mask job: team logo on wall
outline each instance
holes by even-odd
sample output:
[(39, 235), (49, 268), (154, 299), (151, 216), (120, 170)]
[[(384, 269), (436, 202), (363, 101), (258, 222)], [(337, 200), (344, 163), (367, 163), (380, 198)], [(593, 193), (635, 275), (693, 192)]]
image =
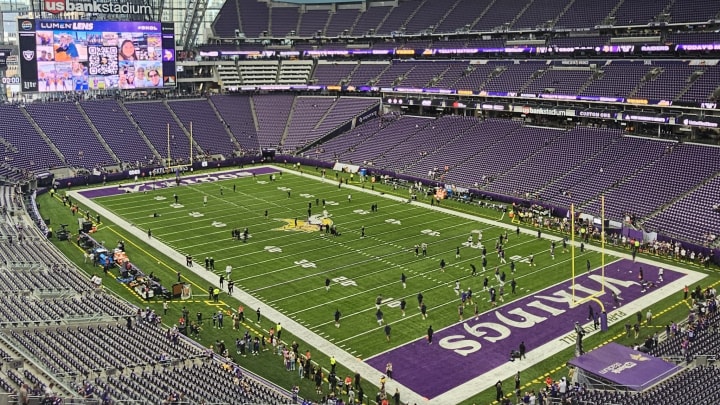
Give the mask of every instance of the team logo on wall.
[(30, 50), (26, 50), (21, 54), (23, 54), (23, 58), (27, 61), (32, 61), (34, 57), (34, 51)]

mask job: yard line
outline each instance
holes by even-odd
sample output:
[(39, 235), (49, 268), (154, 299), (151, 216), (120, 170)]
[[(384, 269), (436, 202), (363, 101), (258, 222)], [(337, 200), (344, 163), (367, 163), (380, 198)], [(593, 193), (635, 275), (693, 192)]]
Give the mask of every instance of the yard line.
[[(282, 244), (283, 248), (290, 246), (308, 244), (316, 247), (304, 250), (309, 253), (327, 250), (327, 246), (318, 246), (317, 239), (313, 240), (304, 240), (295, 242)], [(260, 265), (271, 262), (275, 262), (279, 259), (290, 259), (297, 258), (297, 254), (288, 254), (284, 255), (275, 255), (269, 258), (253, 262), (253, 265)], [(229, 261), (240, 258), (265, 253), (264, 251), (254, 251), (238, 255), (228, 256), (216, 260), (216, 262)], [(264, 243), (275, 244), (279, 240), (290, 238), (294, 236), (291, 232), (285, 232), (280, 236), (264, 240)], [(319, 235), (326, 241), (338, 241), (344, 238), (326, 237), (318, 232)], [(261, 277), (270, 273), (266, 272), (262, 274), (246, 277), (241, 280), (248, 280), (252, 278)], [(357, 252), (370, 249), (374, 249), (378, 246), (372, 246), (362, 249), (353, 249)], [(335, 257), (326, 257), (320, 260), (331, 259)], [(410, 251), (412, 247), (407, 247), (406, 251)], [(233, 245), (232, 250), (238, 247)], [(255, 243), (255, 240), (249, 243)], [(289, 268), (295, 268), (293, 266)]]
[[(369, 291), (374, 291), (380, 288), (387, 288), (386, 284), (372, 289), (366, 289), (360, 292), (343, 296), (343, 298), (329, 301), (324, 301), (324, 304), (307, 307), (301, 310), (294, 312), (288, 314), (293, 315), (309, 310), (330, 304), (336, 303), (352, 297), (366, 294)], [(436, 268), (423, 272), (419, 273), (415, 270), (406, 266), (424, 260), (422, 259), (409, 262), (405, 265), (401, 264), (395, 264), (394, 266), (410, 273), (416, 277), (422, 277), (431, 274), (435, 274), (438, 270)], [(290, 299), (309, 293), (323, 290), (325, 286), (323, 286), (309, 290), (305, 290), (296, 294), (286, 295), (280, 298), (274, 300), (268, 301), (273, 303)], [(365, 273), (356, 278), (360, 279), (364, 277), (372, 277), (379, 273), (384, 273), (388, 269), (383, 269), (369, 273)], [(469, 268), (453, 264), (452, 267), (457, 267), (464, 271), (469, 271)], [(535, 240), (530, 240), (520, 243), (523, 244), (532, 242)], [(353, 263), (353, 265), (366, 262), (369, 260), (363, 260), (365, 261)], [(472, 261), (469, 259), (464, 259), (461, 261), (465, 262)], [(472, 276), (464, 276), (460, 279), (470, 278)]]
[[(377, 331), (382, 329), (382, 327), (377, 327), (337, 341), (338, 344), (347, 342), (351, 340)], [(525, 274), (521, 276), (517, 278), (529, 276), (556, 266), (571, 260), (572, 259), (567, 259), (567, 260), (556, 262), (552, 264)], [(430, 316), (431, 310), (444, 307), (448, 305), (457, 305), (459, 300), (456, 296), (456, 299), (442, 303), (439, 305), (428, 308), (428, 317)], [(391, 323), (393, 325), (420, 315), (420, 312), (415, 313), (415, 314), (401, 318)], [(482, 314), (496, 310), (499, 308), (509, 304), (516, 299), (512, 299), (514, 300), (508, 301), (497, 307), (486, 310)], [(372, 310), (372, 307), (367, 309), (350, 314), (350, 316), (362, 314)], [(316, 326), (324, 326), (335, 321), (322, 323)], [(448, 327), (457, 323), (461, 323), (465, 321), (458, 321), (448, 326)], [(579, 255), (582, 256), (590, 253), (589, 251)], [(411, 296), (406, 297), (411, 299)], [(401, 345), (396, 346), (400, 347)]]
[[(280, 232), (275, 229), (260, 231), (256, 233), (252, 233), (252, 235), (270, 233), (278, 235), (279, 236), (262, 240), (265, 241), (273, 242), (277, 240), (287, 239), (291, 239), (295, 237), (298, 231), (284, 231)], [(295, 242), (290, 245), (310, 243), (314, 244), (317, 240), (302, 240), (304, 241)], [(227, 257), (222, 260), (238, 258), (251, 254), (260, 253), (258, 252), (254, 252), (252, 253)], [(202, 243), (204, 244), (191, 245), (194, 246), (202, 246), (215, 243), (213, 242)], [(431, 222), (442, 222), (443, 218), (439, 218)], [(307, 233), (312, 234), (320, 235), (320, 231)], [(387, 233), (391, 234), (395, 232), (389, 231), (384, 233), (380, 233), (379, 235), (383, 235)], [(228, 248), (226, 249), (219, 249), (222, 250), (228, 250), (233, 248)], [(420, 217), (423, 215), (417, 215), (414, 217)], [(252, 242), (259, 240), (254, 238)], [(334, 216), (331, 218), (338, 218)], [(326, 247), (322, 247), (323, 250)], [(218, 251), (216, 248), (214, 251)]]
[[(264, 290), (270, 288), (274, 288), (284, 284), (289, 284), (295, 282), (300, 279), (304, 279), (312, 277), (316, 277), (338, 269), (346, 268), (361, 263), (377, 260), (382, 257), (376, 256), (371, 256), (363, 251), (365, 250), (376, 249), (378, 246), (373, 246), (363, 249), (355, 249), (350, 247), (343, 241), (337, 241), (337, 238), (331, 237), (327, 237), (327, 241), (353, 250), (353, 252), (370, 256), (370, 259), (360, 262), (356, 262), (344, 266), (331, 268), (323, 271), (305, 275), (301, 277), (296, 277), (291, 280), (266, 286), (251, 290), (251, 292)], [(269, 274), (296, 268), (298, 266), (290, 266), (284, 268), (243, 278), (242, 280), (247, 280), (260, 277), (265, 277)], [(322, 261), (332, 261), (337, 258), (346, 256), (346, 253), (323, 257)], [(389, 254), (386, 256), (392, 256), (403, 253), (406, 254), (412, 250), (409, 248), (404, 251), (397, 251)], [(326, 250), (328, 246), (324, 246), (321, 250)], [(461, 227), (462, 224), (456, 225)]]
[[(207, 209), (198, 207), (198, 209), (205, 211), (205, 215), (201, 218), (208, 220), (209, 219), (218, 219), (223, 220), (228, 219), (228, 222), (235, 222), (237, 217), (236, 213), (234, 209), (225, 209), (210, 211), (209, 215)], [(152, 228), (160, 231), (165, 228), (176, 228), (177, 216), (169, 215), (160, 218), (166, 218), (155, 222), (165, 221), (174, 223), (170, 226), (154, 227)], [(203, 237), (205, 240), (207, 236), (219, 235), (224, 233), (224, 231), (216, 231), (214, 232), (209, 232), (196, 235), (190, 238), (181, 238), (179, 241)], [(267, 200), (261, 200), (266, 204), (259, 206), (257, 211), (244, 208), (248, 211), (258, 212), (259, 215), (252, 218), (263, 218), (262, 214), (267, 207), (271, 202)], [(297, 213), (283, 206), (282, 212), (287, 212), (289, 219), (299, 217)], [(234, 214), (221, 217), (211, 216), (212, 212), (224, 212), (229, 211)], [(173, 232), (161, 233), (162, 235), (185, 234), (185, 230), (180, 230)], [(335, 214), (333, 218), (353, 217), (356, 215), (350, 214)], [(119, 214), (129, 220), (135, 218), (140, 219), (146, 216), (136, 217), (130, 215), (125, 215)], [(251, 226), (259, 225), (267, 222), (264, 220), (253, 222)], [(230, 201), (225, 201), (222, 203), (239, 207), (239, 205)], [(411, 218), (426, 216), (427, 212), (421, 214), (415, 215)], [(404, 204), (394, 203), (390, 207), (401, 206)], [(350, 225), (362, 221), (358, 219), (349, 223)], [(198, 246), (210, 244), (212, 242), (195, 245)], [(206, 226), (202, 228), (214, 228), (211, 226)], [(167, 237), (166, 240), (173, 240)], [(185, 207), (189, 210), (194, 209)], [(277, 216), (274, 212), (273, 217)], [(255, 199), (261, 199), (255, 196)], [(174, 210), (169, 211), (174, 213)]]
[[(262, 251), (255, 251), (237, 255), (222, 257), (215, 262), (227, 261), (252, 255), (263, 253)], [(263, 240), (267, 243), (272, 243), (276, 244), (276, 241), (294, 237), (293, 232), (287, 232), (277, 237)], [(419, 234), (400, 239), (394, 239), (391, 243), (381, 240), (380, 243), (385, 244), (395, 244), (397, 247), (397, 242), (408, 240), (416, 240), (424, 236)], [(288, 245), (283, 246), (290, 246), (302, 244), (311, 244), (316, 247), (316, 240), (302, 240), (304, 241), (294, 242)], [(434, 220), (425, 222), (419, 228), (425, 227), (428, 224), (438, 222), (444, 222), (445, 218), (439, 218)], [(449, 227), (438, 228), (439, 231), (444, 231), (449, 229), (467, 225), (467, 222)], [(327, 249), (327, 246), (320, 246), (307, 250), (307, 252), (320, 251)], [(389, 231), (376, 234), (371, 238), (379, 238), (378, 235), (381, 236), (388, 234), (395, 234), (397, 231)], [(276, 257), (270, 259), (252, 263), (255, 265), (273, 261), (284, 256)], [(443, 243), (453, 238), (443, 238), (441, 239), (434, 239), (434, 243)], [(227, 250), (237, 248), (235, 246), (220, 250)], [(407, 251), (411, 250), (413, 246), (406, 246)], [(296, 255), (287, 255), (283, 257), (296, 257)], [(273, 230), (271, 231), (262, 231), (262, 233), (269, 232), (277, 232)], [(253, 239), (251, 243), (255, 243), (258, 239)], [(413, 217), (419, 217), (424, 216), (420, 214)], [(482, 230), (492, 229), (491, 226)], [(336, 239), (329, 236), (327, 239)], [(366, 249), (375, 248), (376, 246), (366, 248)], [(216, 243), (218, 242), (208, 242), (208, 244)], [(338, 239), (342, 239), (341, 235)], [(212, 252), (217, 252), (217, 249)]]

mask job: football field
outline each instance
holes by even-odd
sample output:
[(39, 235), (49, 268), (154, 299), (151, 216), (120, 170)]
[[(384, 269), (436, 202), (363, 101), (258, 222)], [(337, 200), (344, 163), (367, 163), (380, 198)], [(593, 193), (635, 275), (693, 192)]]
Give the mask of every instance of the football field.
[[(246, 315), (254, 319), (256, 304), (265, 316), (280, 314), (273, 322), (288, 319), (285, 329), (306, 341), (324, 341), (341, 361), (358, 357), (381, 374), (387, 362), (393, 362), (397, 383), (420, 397), (440, 399), (445, 392), (462, 389), (449, 400), (456, 401), (488, 388), (494, 381), (478, 384), (477, 378), (514, 373), (508, 369), (498, 374), (510, 348), (517, 348), (517, 339), (534, 343), (527, 353), (539, 362), (553, 354), (544, 344), (571, 333), (573, 321), (585, 321), (586, 307), (571, 309), (583, 313), (565, 317), (549, 307), (549, 302), (563, 302), (562, 312), (572, 313), (566, 296), (551, 288), (570, 291), (571, 257), (557, 237), (540, 238), (532, 231), (517, 232), (510, 226), (447, 210), (420, 196), (417, 202), (376, 192), (370, 182), (339, 183), (332, 171), (327, 179), (273, 167), (256, 168), (183, 177), (177, 187), (175, 179), (112, 186), (74, 193), (96, 211), (117, 217), (137, 235), (177, 252), (178, 261), (190, 254), (195, 263), (192, 269), (216, 286), (229, 265), (238, 298), (247, 305)], [(630, 273), (638, 264), (617, 257), (605, 256), (606, 272), (627, 305), (641, 295)], [(595, 249), (576, 250), (575, 271), (583, 276), (579, 297), (601, 288), (601, 254)], [(487, 325), (499, 324), (487, 289), (495, 289), (497, 305), (505, 307), (504, 329)], [(666, 284), (688, 282), (688, 273), (665, 271)], [(543, 307), (528, 300), (544, 289), (557, 300), (548, 300)], [(206, 297), (208, 285), (194, 283), (193, 294)], [(430, 325), (436, 333), (435, 343), (430, 350), (425, 338)], [(417, 295), (422, 294), (428, 317), (422, 318)], [(563, 318), (570, 323), (553, 326), (543, 320)], [(657, 268), (645, 264), (646, 277), (655, 277)], [(214, 270), (205, 270), (205, 258), (213, 258)], [(599, 298), (612, 310), (609, 292)], [(473, 298), (462, 303), (461, 296), (471, 290)], [(506, 262), (501, 262), (497, 248), (501, 243)], [(551, 239), (556, 241), (555, 256), (550, 256)], [(339, 328), (334, 321), (335, 312), (341, 313)], [(426, 382), (420, 375), (432, 376), (434, 384)], [(401, 301), (407, 303), (404, 316), (401, 309)], [(378, 307), (384, 320), (378, 322)], [(483, 270), (483, 248), (487, 264)], [(652, 293), (662, 297), (660, 288)], [(565, 342), (556, 352), (572, 343)], [(487, 338), (493, 334), (506, 337)]]

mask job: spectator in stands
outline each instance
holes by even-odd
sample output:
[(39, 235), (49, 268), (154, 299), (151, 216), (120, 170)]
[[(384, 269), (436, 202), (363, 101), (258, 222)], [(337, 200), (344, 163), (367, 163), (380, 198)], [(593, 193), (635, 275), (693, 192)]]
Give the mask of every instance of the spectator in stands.
[(53, 390), (55, 385), (54, 383), (51, 383), (47, 386), (46, 386), (44, 394), (45, 398), (53, 398), (55, 397), (54, 390)]
[(28, 405), (29, 403), (29, 388), (27, 384), (25, 383), (24, 382), (18, 392), (18, 403), (21, 405)]

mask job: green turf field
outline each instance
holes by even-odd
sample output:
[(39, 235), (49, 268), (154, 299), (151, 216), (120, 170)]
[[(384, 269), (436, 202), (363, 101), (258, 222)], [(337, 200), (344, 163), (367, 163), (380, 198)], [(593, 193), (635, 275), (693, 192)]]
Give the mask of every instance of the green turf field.
[[(496, 287), (495, 268), (517, 281), (517, 295), (512, 295), (506, 285), (506, 302), (570, 278), (571, 259), (558, 242), (554, 261), (549, 255), (550, 241), (531, 234), (509, 232), (505, 248), (508, 264), (501, 264), (495, 250), (495, 243), (506, 229), (433, 209), (421, 196), (419, 203), (407, 204), (407, 191), (365, 183), (365, 191), (337, 185), (336, 181), (321, 182), (318, 176), (286, 173), (273, 182), (268, 175), (97, 198), (93, 201), (145, 232), (152, 229), (152, 238), (133, 238), (127, 230), (112, 223), (102, 223), (95, 237), (100, 240), (126, 239), (129, 257), (147, 273), (154, 272), (168, 288), (179, 272), (192, 285), (196, 300), (172, 303), (169, 317), (176, 318), (182, 305), (189, 306), (190, 313), (214, 311), (218, 306), (237, 307), (237, 302), (223, 294), (220, 306), (207, 301), (207, 283), (153, 248), (153, 242), (160, 241), (178, 252), (195, 257), (195, 271), (205, 274), (204, 257), (214, 257), (217, 280), (231, 264), (234, 285), (361, 360), (423, 336), (427, 328), (417, 309), (417, 293), (423, 292), (430, 320), (436, 331), (459, 321), (457, 310), (459, 301), (453, 289), (457, 279), (463, 289), (472, 288), (481, 313), (491, 308), (481, 288), (486, 275)], [(275, 367), (244, 359), (236, 359), (242, 365), (287, 387), (300, 381), (296, 374), (284, 372), (279, 357)], [(549, 372), (562, 373), (561, 367), (572, 354), (563, 354), (528, 370), (528, 385)], [(654, 311), (662, 324), (664, 315), (675, 320), (688, 311), (678, 301), (679, 295), (658, 304)], [(452, 202), (442, 203), (462, 214), (468, 213), (508, 223), (501, 212)], [(231, 341), (238, 335), (227, 327), (220, 332), (205, 324), (200, 340), (207, 345), (219, 338)], [(393, 326), (392, 340), (388, 344), (382, 329), (375, 320), (375, 300), (382, 296), (385, 321)], [(64, 222), (70, 217), (62, 204), (45, 196), (42, 211)], [(593, 267), (600, 267), (601, 257), (596, 251), (577, 252), (576, 267), (582, 272), (588, 259)], [(316, 220), (334, 224), (340, 236), (331, 236), (306, 223), (309, 208)], [(487, 270), (482, 274), (481, 251), (476, 240), (473, 248), (463, 244), (480, 230), (487, 250)], [(487, 387), (478, 387), (478, 395), (466, 403), (492, 403), (493, 392)], [(249, 322), (245, 327), (264, 334), (275, 322), (263, 318), (260, 324)], [(106, 280), (105, 285), (132, 300), (139, 300), (130, 290)], [(231, 238), (232, 230), (248, 228), (250, 238), (245, 242)], [(76, 247), (59, 243), (65, 253), (81, 261)], [(617, 336), (617, 327), (604, 336), (588, 341), (595, 344)], [(415, 256), (414, 245), (428, 244), (427, 256)], [(397, 304), (404, 298), (408, 303), (407, 315), (403, 318)], [(342, 313), (340, 329), (334, 326), (333, 315), (337, 309)], [(318, 353), (312, 358), (327, 368), (327, 357)], [(312, 388), (306, 382), (300, 393), (313, 398)], [(283, 334), (283, 341), (302, 341), (302, 337)], [(345, 364), (338, 375), (352, 372), (352, 364)], [(400, 279), (403, 272), (407, 277), (407, 289), (403, 289)], [(536, 267), (530, 267), (526, 259), (534, 254)], [(479, 275), (472, 278), (470, 264), (476, 265)], [(254, 321), (254, 309), (246, 308), (246, 316)], [(510, 273), (509, 261), (516, 261), (516, 273)], [(446, 261), (445, 272), (440, 272), (440, 260)], [(325, 286), (326, 278), (331, 280), (329, 291)], [(174, 194), (178, 194), (178, 205), (174, 205)], [(403, 199), (387, 198), (395, 193)], [(149, 303), (160, 309), (159, 301)], [(98, 272), (81, 263), (90, 272)], [(615, 260), (608, 254), (606, 262)]]
[[(97, 199), (100, 204), (143, 230), (152, 229), (152, 236), (178, 251), (192, 255), (198, 262), (213, 256), (218, 277), (230, 264), (235, 285), (362, 359), (388, 349), (383, 331), (375, 319), (375, 300), (381, 295), (384, 303), (406, 299), (410, 306), (404, 319), (399, 310), (385, 311), (385, 320), (394, 325), (393, 344), (400, 344), (423, 335), (428, 327), (419, 318), (416, 295), (422, 291), (434, 326), (440, 328), (458, 321), (457, 311), (458, 299), (453, 290), (457, 279), (463, 288), (471, 287), (479, 297), (484, 276), (489, 276), (491, 285), (497, 285), (493, 269), (505, 272), (508, 282), (514, 277), (518, 284), (518, 296), (569, 278), (571, 257), (558, 246), (555, 261), (549, 257), (549, 241), (511, 232), (505, 245), (507, 261), (515, 257), (516, 273), (512, 274), (508, 264), (500, 264), (494, 244), (505, 230), (432, 210), (425, 206), (389, 200), (382, 196), (319, 182), (313, 177), (286, 174), (273, 183), (265, 176), (160, 190), (148, 193), (132, 193)], [(323, 200), (330, 219), (341, 236), (332, 236), (304, 223), (309, 209), (322, 216)], [(482, 231), (488, 261), (486, 273), (481, 272), (481, 249), (462, 246), (476, 229)], [(576, 258), (579, 268), (584, 268), (587, 259), (597, 266), (601, 263), (599, 254), (587, 251)], [(231, 238), (231, 229), (249, 230), (250, 238), (246, 243)], [(427, 256), (415, 256), (413, 245), (427, 243)], [(334, 327), (333, 314), (337, 308), (342, 313), (341, 328)], [(524, 261), (531, 254), (536, 255), (534, 268)], [(479, 275), (471, 278), (470, 263), (477, 266)], [(478, 310), (487, 310), (491, 305), (482, 299)], [(171, 207), (175, 193), (182, 208)], [(402, 289), (401, 273), (407, 276), (407, 289)], [(440, 271), (440, 260), (446, 261), (445, 272)], [(325, 287), (326, 278), (332, 281), (328, 292)], [(373, 204), (378, 204), (377, 212), (370, 211)], [(513, 299), (508, 288), (505, 299)], [(454, 257), (460, 246), (460, 258)], [(364, 225), (365, 237), (360, 236)]]

